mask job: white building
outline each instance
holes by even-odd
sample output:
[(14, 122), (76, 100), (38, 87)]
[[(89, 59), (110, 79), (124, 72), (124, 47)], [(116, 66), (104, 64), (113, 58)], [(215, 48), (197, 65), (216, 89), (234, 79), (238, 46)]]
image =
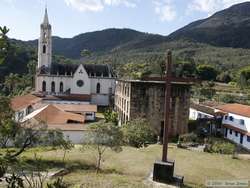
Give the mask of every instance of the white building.
[(100, 106), (108, 106), (114, 94), (115, 90), (115, 77), (110, 66), (108, 65), (80, 64), (69, 64), (57, 64), (52, 62), (52, 28), (49, 22), (48, 17), (47, 10), (46, 8), (44, 19), (41, 25), (41, 31), (38, 46), (38, 63), (36, 79), (36, 92), (44, 95), (63, 96), (70, 96), (72, 100), (76, 96), (82, 99), (79, 101), (86, 101), (92, 104), (96, 104)]
[(227, 105), (222, 105), (217, 107), (216, 111), (218, 112), (219, 111), (225, 113), (225, 114), (222, 121), (222, 125), (224, 129), (224, 137), (234, 142), (235, 143), (240, 145), (250, 150), (250, 106), (238, 104), (225, 104)]
[(191, 103), (190, 105), (189, 112), (189, 119), (191, 120), (208, 119), (214, 119), (215, 117), (215, 115), (214, 108), (211, 107), (206, 105), (200, 104)]

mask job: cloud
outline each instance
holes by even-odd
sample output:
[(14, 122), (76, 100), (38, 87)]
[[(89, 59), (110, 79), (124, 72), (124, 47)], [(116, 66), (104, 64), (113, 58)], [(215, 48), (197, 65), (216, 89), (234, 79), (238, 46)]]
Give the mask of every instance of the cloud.
[(177, 13), (173, 4), (172, 0), (154, 0), (153, 2), (155, 6), (155, 13), (159, 15), (160, 16), (160, 20), (163, 21), (168, 21), (168, 22), (172, 21), (177, 17)]
[(122, 0), (104, 0), (104, 3), (111, 6), (124, 5), (127, 7), (135, 8), (137, 6), (136, 1)]
[(72, 7), (80, 11), (91, 11), (95, 12), (102, 11), (105, 7), (106, 6), (117, 6), (122, 5), (130, 8), (134, 8), (137, 6), (137, 2), (140, 0), (65, 0), (65, 2), (67, 5)]
[(72, 7), (80, 11), (92, 11), (94, 12), (101, 11), (104, 7), (101, 1), (99, 0), (65, 0), (65, 1), (67, 5)]
[(246, 2), (246, 0), (192, 0), (190, 4), (188, 6), (188, 11), (189, 13), (193, 11), (205, 12), (206, 13), (211, 14), (222, 9), (228, 8), (229, 7), (235, 4), (239, 3)]

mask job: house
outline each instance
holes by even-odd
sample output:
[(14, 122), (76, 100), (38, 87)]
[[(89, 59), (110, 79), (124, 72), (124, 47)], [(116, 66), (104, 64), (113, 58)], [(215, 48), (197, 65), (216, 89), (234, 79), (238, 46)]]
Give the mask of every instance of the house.
[[(163, 136), (164, 122), (165, 85), (165, 81), (161, 79), (155, 79), (151, 78), (154, 80), (117, 80), (116, 86), (115, 97), (115, 110), (118, 114), (119, 124), (121, 125), (127, 122), (137, 118), (143, 118), (147, 119), (155, 132), (155, 134), (161, 137)], [(172, 84), (171, 109), (171, 127), (169, 127), (169, 136), (175, 136), (187, 133), (188, 127), (187, 128), (189, 114), (188, 114), (190, 102), (190, 88), (193, 83), (183, 80), (173, 81)]]
[(207, 119), (211, 119), (215, 118), (215, 112), (213, 107), (202, 104), (192, 103), (190, 104), (189, 113), (189, 119), (192, 120)]
[(56, 104), (53, 106), (55, 106), (60, 109), (66, 112), (69, 112), (77, 114), (82, 114), (84, 117), (86, 121), (94, 121), (96, 120), (97, 106), (95, 105), (78, 105), (62, 104)]
[(222, 124), (224, 131), (224, 137), (241, 146), (250, 150), (250, 106), (239, 104), (227, 104), (216, 107), (216, 111), (219, 112), (224, 113)]
[(47, 10), (46, 8), (43, 22), (40, 27), (40, 36), (38, 44), (38, 60), (36, 78), (35, 85), (36, 93), (41, 95), (48, 96), (46, 95), (58, 97), (58, 99), (63, 98), (67, 98), (70, 103), (75, 104), (81, 102), (86, 102), (90, 104), (95, 104), (99, 106), (107, 106), (111, 105), (115, 89), (115, 75), (109, 65), (83, 64), (68, 64), (58, 63), (52, 62), (52, 27), (49, 22)]
[(27, 94), (29, 95), (19, 96), (17, 96), (11, 99), (11, 107), (13, 111), (14, 109), (15, 115), (15, 120), (18, 121), (19, 121), (32, 112), (33, 112), (37, 105), (39, 105), (42, 100), (41, 98), (31, 94)]
[(11, 106), (15, 113), (15, 120), (23, 124), (28, 121), (32, 122), (38, 127), (31, 127), (34, 128), (39, 128), (40, 124), (44, 124), (48, 130), (59, 130), (63, 133), (65, 138), (69, 139), (72, 143), (77, 144), (82, 143), (83, 136), (86, 129), (86, 121), (95, 121), (96, 119), (97, 105), (83, 104), (84, 103), (74, 104), (76, 103), (71, 104), (66, 100), (58, 99), (52, 96), (48, 97), (48, 96), (43, 97), (30, 94), (27, 95), (14, 97), (11, 101)]
[[(34, 111), (25, 117), (21, 120), (21, 123), (25, 124), (25, 122), (29, 121), (36, 125), (39, 125), (39, 129), (41, 126), (41, 124), (44, 124), (44, 128), (46, 128), (46, 131), (54, 130), (58, 130), (62, 132), (66, 140), (70, 140), (73, 144), (79, 144), (83, 142), (84, 131), (86, 131), (85, 125), (84, 124), (85, 120), (84, 116), (78, 114), (67, 112), (64, 111), (54, 105), (47, 105), (35, 111)], [(36, 127), (31, 127), (35, 129), (38, 127), (38, 126)]]
[(195, 120), (196, 122), (196, 130), (200, 131), (200, 133), (207, 134), (211, 134), (216, 135), (221, 134), (221, 126), (222, 118), (224, 114), (222, 114), (216, 111), (216, 108), (217, 106), (223, 104), (213, 101), (205, 101), (200, 103), (195, 102), (191, 102), (189, 112), (189, 120)]
[(77, 99), (77, 97), (74, 97), (76, 100), (73, 102), (67, 98), (66, 99), (52, 96), (39, 96), (32, 94), (27, 94), (29, 95), (17, 96), (11, 99), (11, 106), (15, 113), (15, 119), (16, 121), (20, 121), (28, 115), (34, 111), (40, 109), (45, 106), (52, 104), (58, 108), (66, 112), (71, 112), (76, 114), (80, 114), (84, 117), (86, 121), (96, 121), (97, 105), (86, 103), (82, 101), (77, 101), (81, 99)]

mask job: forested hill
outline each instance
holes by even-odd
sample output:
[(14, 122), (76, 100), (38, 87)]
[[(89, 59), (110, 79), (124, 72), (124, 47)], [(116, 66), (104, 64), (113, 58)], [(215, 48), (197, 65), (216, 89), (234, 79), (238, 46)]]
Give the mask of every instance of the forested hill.
[(186, 26), (176, 31), (169, 35), (169, 38), (173, 40), (178, 40), (182, 38), (191, 40), (195, 42), (205, 43), (210, 44), (216, 46), (224, 47), (243, 48), (250, 48), (250, 2), (244, 2), (246, 3), (237, 4), (229, 8), (216, 13), (209, 18), (193, 22)]
[[(160, 35), (141, 32), (130, 29), (108, 29), (99, 31), (84, 33), (71, 38), (67, 38), (53, 37), (53, 55), (63, 56), (67, 58), (79, 60), (81, 57), (81, 51), (85, 49), (89, 50), (92, 54), (92, 58), (83, 58), (80, 62), (91, 63), (98, 63), (109, 62), (119, 71), (126, 75), (127, 72), (121, 68), (124, 64), (128, 64), (129, 68), (141, 69), (142, 66), (145, 70), (137, 72), (150, 71), (154, 73), (159, 72), (157, 63), (164, 55), (167, 49), (173, 50), (174, 57), (181, 61), (188, 61), (197, 64), (209, 64), (215, 67), (220, 72), (227, 70), (231, 72), (237, 72), (240, 68), (250, 66), (250, 2), (238, 4), (217, 13), (206, 19), (194, 22), (174, 32), (168, 36), (164, 36)], [(37, 46), (37, 40), (31, 41), (23, 41), (13, 40), (17, 46), (28, 46), (36, 50)], [(59, 62), (71, 62), (63, 58), (59, 58)], [(5, 71), (11, 64), (6, 64), (5, 69), (0, 68)], [(19, 72), (14, 69), (7, 69), (13, 72)], [(17, 58), (16, 63), (20, 64)]]
[[(149, 45), (158, 44), (164, 42), (166, 39), (166, 37), (158, 35), (150, 34), (137, 31), (129, 29), (106, 29), (106, 30), (91, 32), (81, 34), (76, 36), (72, 38), (67, 38), (53, 37), (53, 53), (55, 54), (64, 56), (68, 58), (78, 59), (80, 58), (80, 54), (83, 49), (87, 49), (93, 53), (101, 55), (105, 54), (126, 46), (129, 46), (133, 48), (146, 47)], [(34, 41), (29, 41), (25, 42), (21, 41), (14, 41), (21, 44), (33, 46), (33, 47), (37, 48), (37, 40), (32, 40)]]

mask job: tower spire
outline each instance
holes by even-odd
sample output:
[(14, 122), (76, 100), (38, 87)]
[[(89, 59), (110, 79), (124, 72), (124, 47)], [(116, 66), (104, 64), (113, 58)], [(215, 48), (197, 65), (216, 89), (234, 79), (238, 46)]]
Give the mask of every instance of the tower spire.
[(48, 13), (47, 9), (47, 5), (46, 3), (45, 12), (43, 24), (49, 24)]

